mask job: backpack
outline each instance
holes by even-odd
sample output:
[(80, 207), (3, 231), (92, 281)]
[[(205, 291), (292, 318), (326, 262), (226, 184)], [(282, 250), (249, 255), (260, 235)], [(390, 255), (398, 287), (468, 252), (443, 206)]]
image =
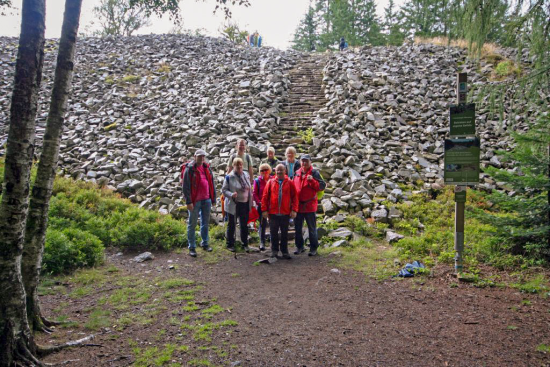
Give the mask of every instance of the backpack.
[(180, 171), (181, 171), (180, 176), (180, 183), (183, 187), (183, 181), (185, 173), (186, 170), (189, 164), (194, 161), (190, 160), (192, 161), (188, 161), (182, 164)]
[[(249, 167), (253, 167), (251, 157), (248, 153), (245, 153), (245, 158), (249, 166)], [(233, 160), (238, 157), (236, 153), (231, 155), (231, 159), (230, 161), (232, 165)]]
[[(326, 190), (322, 190), (317, 192), (317, 200), (319, 201), (323, 198), (325, 191)], [(318, 171), (319, 175), (324, 182), (324, 179), (321, 174), (320, 171)]]

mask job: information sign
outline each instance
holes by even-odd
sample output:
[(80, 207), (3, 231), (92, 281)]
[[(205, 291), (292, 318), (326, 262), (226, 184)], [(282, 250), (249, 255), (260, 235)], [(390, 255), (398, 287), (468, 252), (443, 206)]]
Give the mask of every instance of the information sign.
[(450, 105), (450, 134), (451, 138), (456, 137), (460, 137), (475, 136), (476, 132), (475, 119), (475, 103), (468, 104)]
[(475, 138), (455, 139), (445, 139), (445, 146), (444, 169), (444, 180), (445, 184), (458, 185), (473, 185), (479, 183), (480, 161), (480, 140), (476, 136)]

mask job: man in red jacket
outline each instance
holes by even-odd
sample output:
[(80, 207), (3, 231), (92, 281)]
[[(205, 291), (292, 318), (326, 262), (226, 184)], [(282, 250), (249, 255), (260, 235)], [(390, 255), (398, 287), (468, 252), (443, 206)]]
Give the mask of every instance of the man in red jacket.
[(301, 168), (297, 171), (293, 181), (299, 198), (299, 207), (295, 222), (296, 240), (295, 238), (296, 248), (295, 254), (299, 254), (305, 251), (304, 246), (304, 241), (302, 231), (304, 219), (308, 226), (310, 245), (310, 249), (309, 256), (313, 256), (317, 255), (318, 241), (316, 225), (316, 213), (318, 205), (317, 193), (325, 189), (326, 185), (318, 170), (314, 169), (311, 164), (311, 157), (307, 154), (301, 155)]
[(209, 245), (209, 225), (211, 208), (216, 204), (216, 193), (213, 178), (213, 174), (209, 166), (205, 161), (206, 152), (199, 148), (195, 153), (195, 160), (188, 163), (184, 169), (182, 186), (189, 214), (188, 229), (188, 241), (189, 255), (193, 257), (197, 257), (196, 248), (195, 230), (200, 213), (200, 232), (202, 240), (201, 247), (206, 251), (211, 252), (212, 248)]
[[(277, 257), (279, 250), (279, 244), (283, 259), (291, 259), (288, 249), (288, 231), (290, 218), (295, 218), (298, 207), (298, 201), (297, 192), (292, 181), (285, 175), (285, 166), (282, 164), (278, 164), (275, 170), (277, 176), (269, 180), (263, 191), (262, 202), (262, 214), (265, 219), (269, 216), (272, 257)], [(281, 235), (279, 240), (279, 230)]]

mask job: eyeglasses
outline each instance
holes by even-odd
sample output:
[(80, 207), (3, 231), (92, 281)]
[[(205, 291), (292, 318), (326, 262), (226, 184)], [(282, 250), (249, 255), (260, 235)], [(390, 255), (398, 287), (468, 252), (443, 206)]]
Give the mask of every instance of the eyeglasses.
[(270, 170), (266, 169), (262, 169), (262, 170), (259, 171), (261, 172), (267, 172)]

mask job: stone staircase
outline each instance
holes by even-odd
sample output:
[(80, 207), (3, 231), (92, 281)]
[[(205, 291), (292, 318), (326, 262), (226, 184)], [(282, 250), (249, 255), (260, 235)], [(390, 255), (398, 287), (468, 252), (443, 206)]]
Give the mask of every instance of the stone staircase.
[(323, 76), (322, 72), (325, 62), (323, 58), (318, 56), (309, 56), (295, 66), (289, 73), (291, 85), (288, 100), (282, 105), (282, 109), (280, 113), (279, 128), (270, 137), (270, 141), (272, 145), (276, 150), (276, 154), (279, 159), (284, 159), (284, 151), (289, 146), (293, 146), (297, 149), (298, 155), (307, 152), (309, 147), (298, 134), (299, 131), (304, 131), (313, 126), (312, 122), (316, 115), (318, 110), (324, 107), (327, 102), (324, 95), (322, 83)]

